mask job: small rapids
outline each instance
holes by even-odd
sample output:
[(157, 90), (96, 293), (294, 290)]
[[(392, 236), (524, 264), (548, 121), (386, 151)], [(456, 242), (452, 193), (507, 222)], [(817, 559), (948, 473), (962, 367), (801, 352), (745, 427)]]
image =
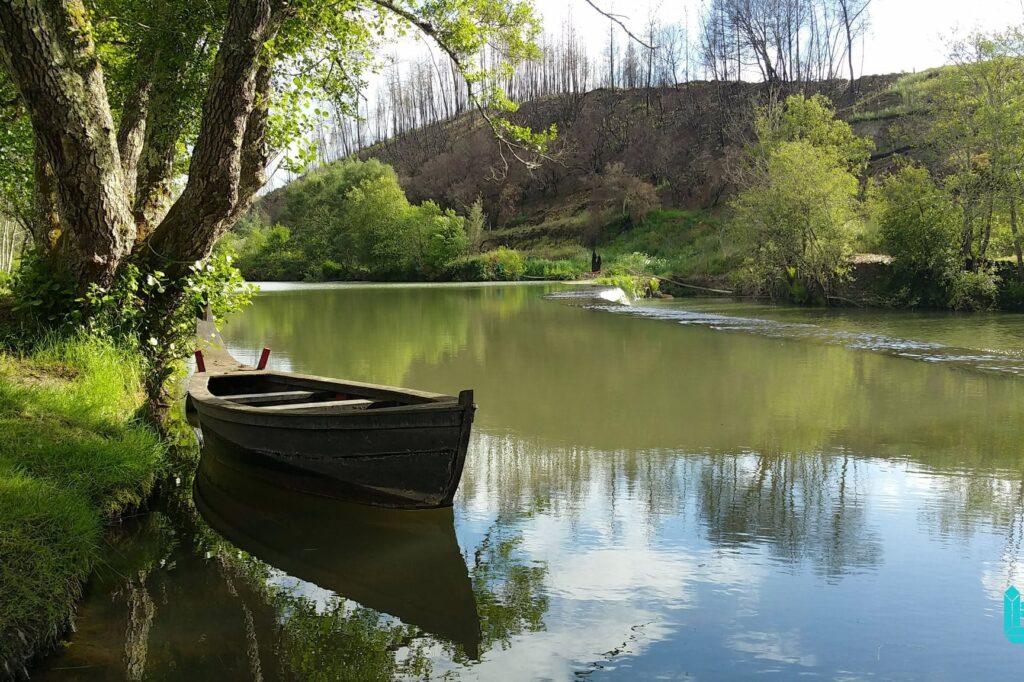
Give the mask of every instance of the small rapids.
[(891, 336), (867, 331), (836, 329), (812, 323), (783, 321), (689, 310), (680, 308), (638, 304), (632, 304), (620, 288), (561, 292), (548, 297), (573, 301), (584, 308), (703, 327), (721, 331), (738, 332), (782, 339), (805, 340), (848, 348), (852, 350), (865, 350), (932, 363), (955, 365), (968, 369), (1005, 374), (1024, 375), (1024, 357), (1000, 351), (967, 348)]

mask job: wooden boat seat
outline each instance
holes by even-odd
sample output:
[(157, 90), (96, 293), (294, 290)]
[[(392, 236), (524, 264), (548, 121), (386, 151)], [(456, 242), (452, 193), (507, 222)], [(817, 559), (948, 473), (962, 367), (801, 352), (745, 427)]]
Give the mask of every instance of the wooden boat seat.
[(216, 396), (220, 398), (241, 404), (254, 405), (263, 403), (278, 402), (291, 402), (308, 401), (316, 394), (312, 391), (295, 390), (297, 391), (288, 391), (264, 393), (244, 394)]
[(269, 406), (262, 408), (267, 411), (293, 411), (331, 408), (358, 409), (372, 405), (375, 401), (364, 399), (356, 399), (354, 400), (339, 400), (320, 402), (311, 402)]

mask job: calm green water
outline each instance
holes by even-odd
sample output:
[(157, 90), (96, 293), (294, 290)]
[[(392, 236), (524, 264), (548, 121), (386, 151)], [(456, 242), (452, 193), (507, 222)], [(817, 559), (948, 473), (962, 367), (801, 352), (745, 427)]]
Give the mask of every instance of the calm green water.
[(1003, 637), (1002, 594), (1009, 585), (1024, 583), (1024, 351), (1024, 317), (817, 311), (704, 300), (621, 306), (590, 296), (566, 296), (567, 286), (270, 287), (224, 333), (235, 354), (251, 361), (264, 344), (273, 348), (272, 367), (447, 392), (473, 387), (480, 408), (454, 513), (399, 519), (337, 505), (320, 508), (271, 491), (238, 487), (202, 469), (194, 504), (189, 481), (163, 495), (154, 510), (111, 532), (112, 559), (90, 587), (72, 643), (37, 670), (38, 679), (361, 679), (428, 676), (458, 679), (676, 679), (1019, 680), (1024, 649)]

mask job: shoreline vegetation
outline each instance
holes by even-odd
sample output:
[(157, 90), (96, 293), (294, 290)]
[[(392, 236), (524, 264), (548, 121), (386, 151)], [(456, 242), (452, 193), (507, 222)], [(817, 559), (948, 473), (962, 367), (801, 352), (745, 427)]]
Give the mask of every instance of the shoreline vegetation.
[(140, 417), (145, 401), (142, 360), (135, 354), (94, 338), (46, 339), (25, 354), (0, 351), (0, 475), (0, 677), (23, 677), (31, 660), (56, 645), (72, 623), (77, 603), (92, 569), (104, 558), (104, 526), (145, 503), (166, 468), (168, 448), (157, 432)]
[[(239, 268), (248, 279), (274, 281), (487, 281), (591, 279), (591, 253), (596, 250), (605, 263), (596, 281), (619, 286), (632, 295), (693, 295), (703, 288), (802, 304), (873, 307), (1019, 311), (1024, 309), (1024, 258), (1021, 247), (1019, 158), (1024, 158), (1017, 133), (1024, 97), (1024, 58), (1015, 56), (1024, 34), (1012, 31), (992, 36), (973, 35), (956, 46), (953, 65), (885, 80), (840, 112), (825, 94), (760, 97), (745, 102), (752, 112), (716, 165), (720, 190), (711, 204), (696, 208), (676, 199), (683, 189), (642, 170), (643, 163), (611, 161), (572, 180), (573, 189), (508, 206), (488, 204), (480, 197), (445, 208), (428, 198), (416, 206), (406, 196), (424, 197), (419, 181), (376, 159), (346, 158), (309, 172), (257, 202), (222, 246), (237, 252)], [(395, 148), (415, 141), (396, 140)]]

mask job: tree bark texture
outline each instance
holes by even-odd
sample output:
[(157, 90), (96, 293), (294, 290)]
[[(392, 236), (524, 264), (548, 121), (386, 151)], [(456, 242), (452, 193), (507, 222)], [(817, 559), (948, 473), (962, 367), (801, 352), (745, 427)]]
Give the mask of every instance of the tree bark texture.
[[(216, 240), (229, 227), (238, 207), (248, 202), (255, 191), (251, 183), (242, 181), (247, 130), (258, 96), (257, 74), (264, 43), (275, 35), (284, 17), (283, 3), (270, 0), (234, 0), (230, 6), (227, 26), (216, 59), (203, 107), (202, 122), (193, 153), (186, 187), (148, 241), (149, 255), (156, 265), (173, 276), (183, 274), (190, 263), (208, 256)], [(257, 113), (253, 135), (260, 125)]]
[(33, 241), (42, 253), (49, 255), (52, 251), (54, 242), (60, 230), (61, 225), (57, 207), (57, 201), (53, 171), (41, 147), (37, 144), (34, 153), (34, 194), (35, 214), (28, 225), (32, 234)]
[(124, 186), (129, 203), (133, 201), (139, 160), (145, 138), (147, 115), (153, 84), (147, 68), (140, 64), (135, 87), (129, 94), (122, 108), (120, 125), (117, 136), (117, 145), (121, 161)]
[(0, 3), (0, 46), (5, 67), (27, 105), (35, 133), (36, 144), (53, 173), (57, 212), (61, 231), (56, 247), (62, 261), (80, 284), (110, 284), (122, 258), (131, 250), (135, 230), (128, 206), (113, 120), (86, 10), (80, 0), (8, 0)]

